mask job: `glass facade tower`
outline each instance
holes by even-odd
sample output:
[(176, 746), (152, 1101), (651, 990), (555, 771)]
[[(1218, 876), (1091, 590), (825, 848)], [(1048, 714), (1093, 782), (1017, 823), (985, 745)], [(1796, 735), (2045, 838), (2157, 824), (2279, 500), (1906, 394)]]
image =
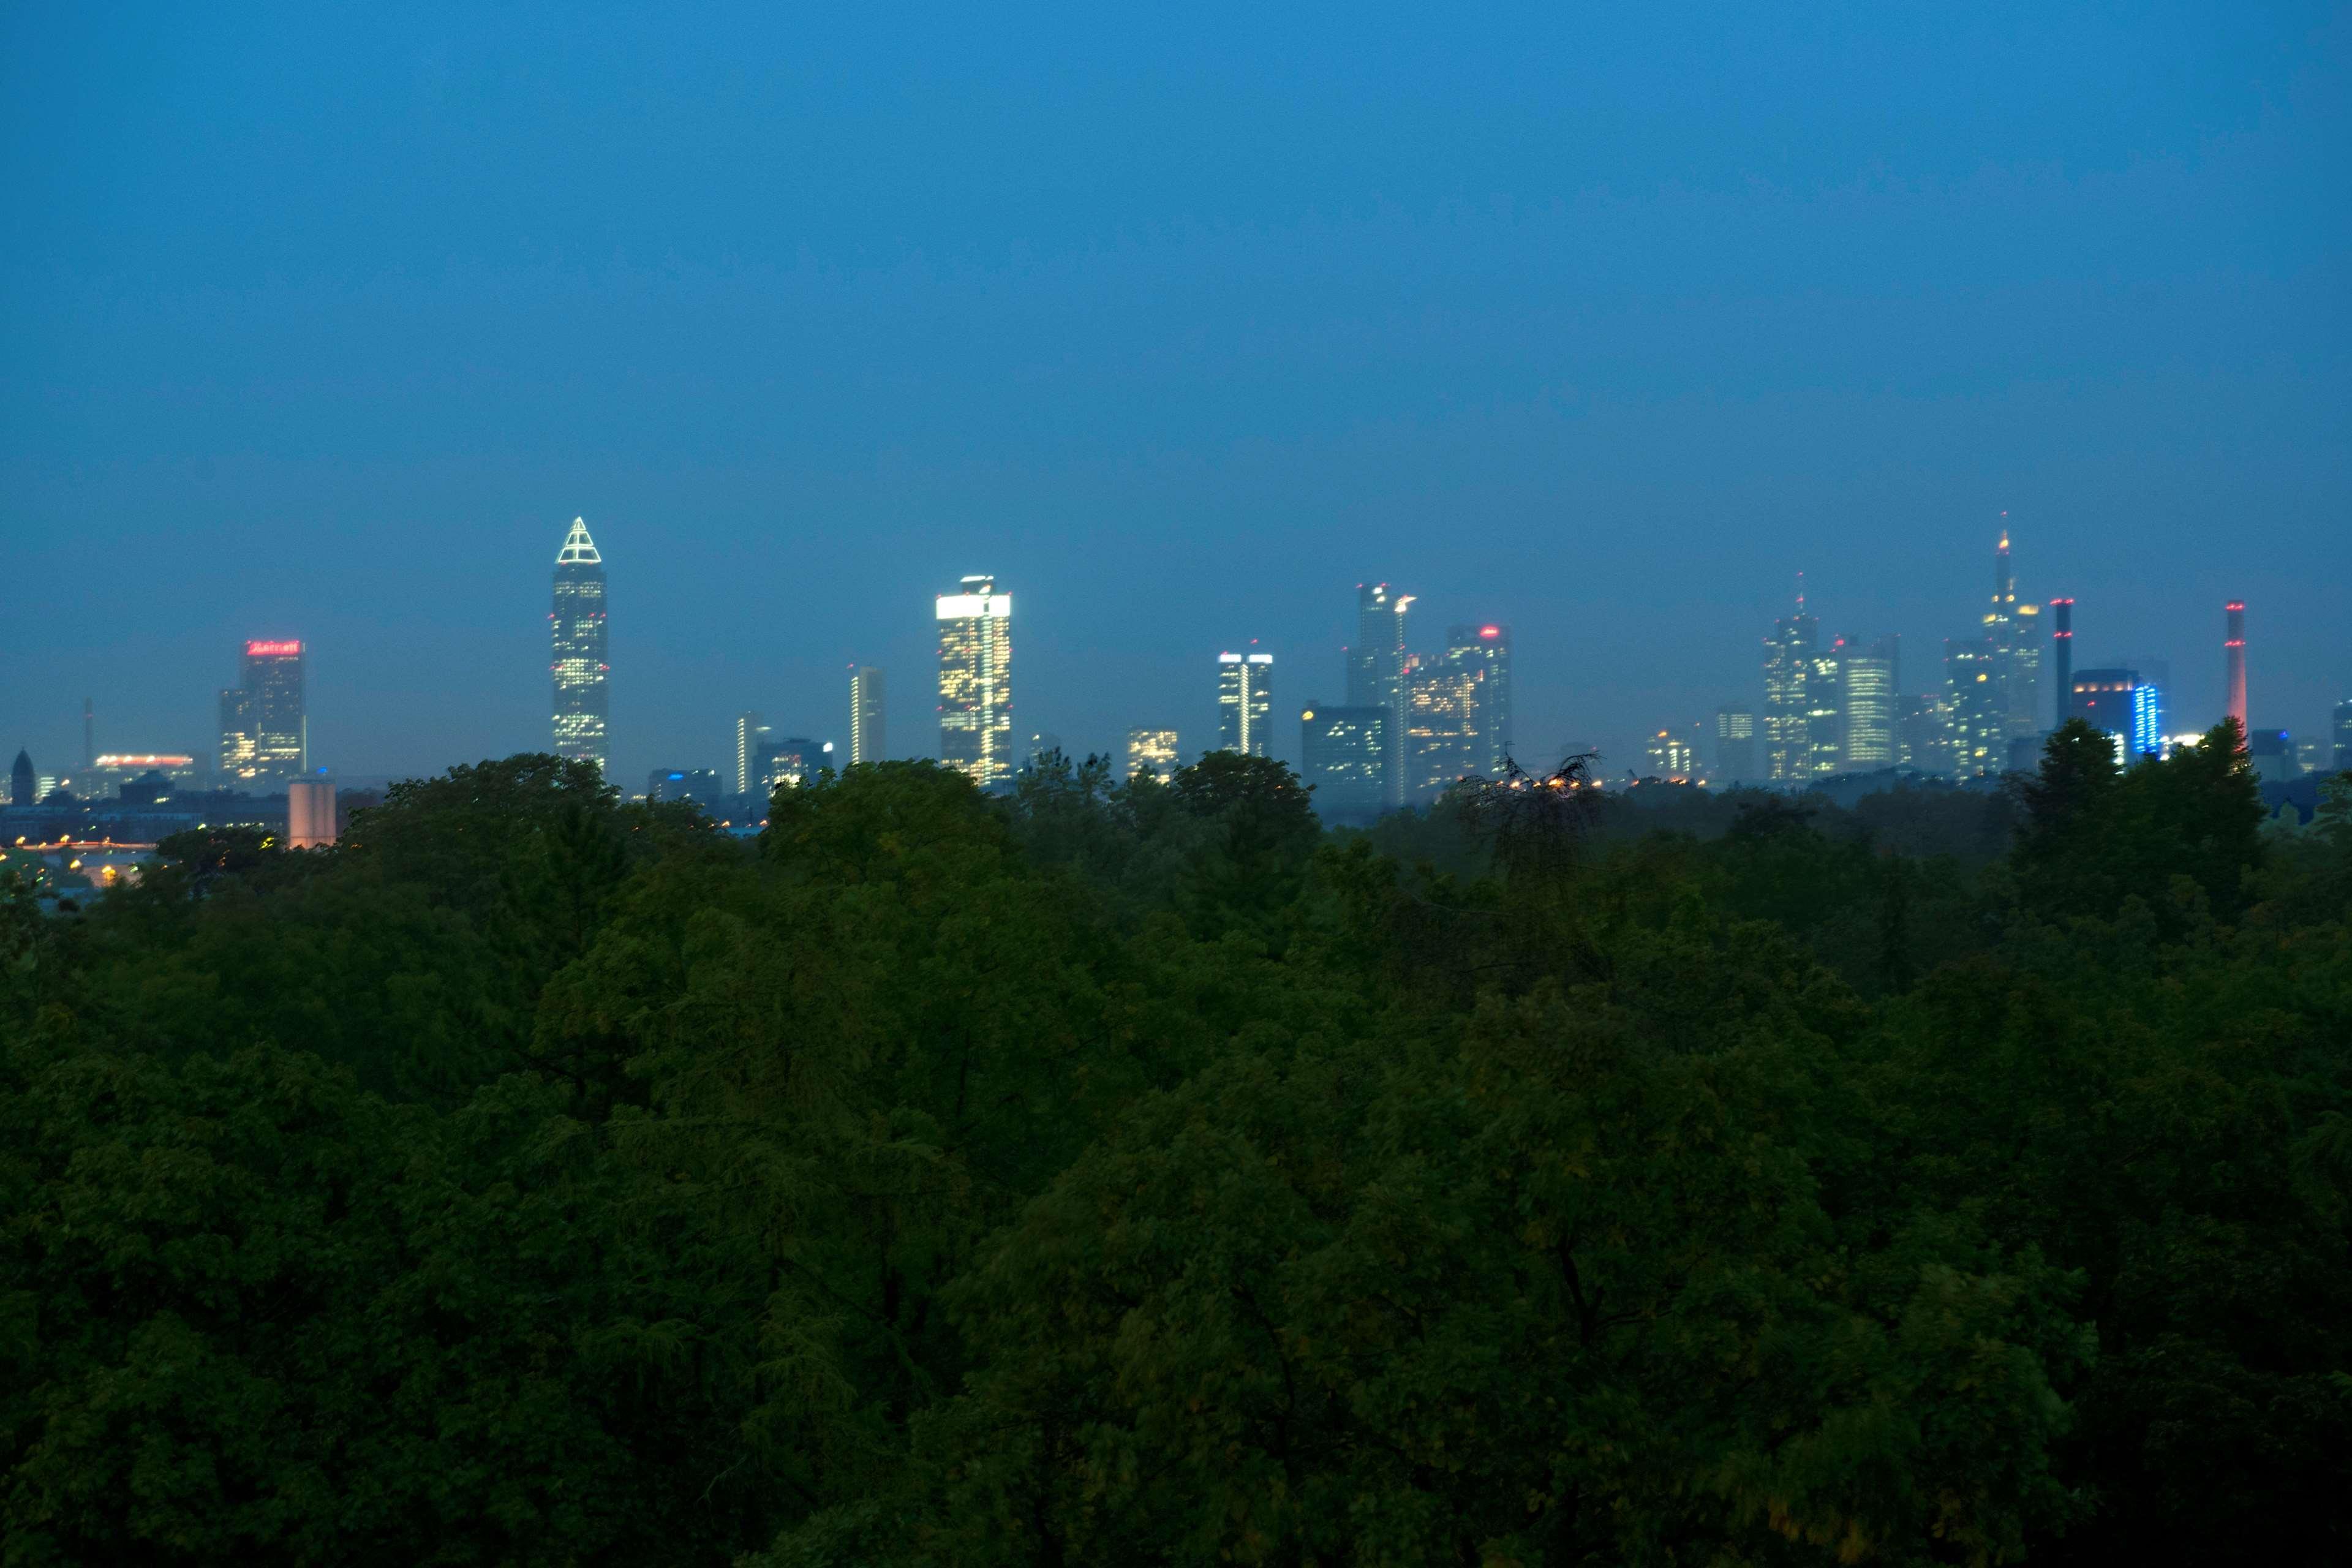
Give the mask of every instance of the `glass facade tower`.
[(885, 671), (879, 667), (852, 666), (850, 679), (850, 762), (853, 765), (880, 762), (887, 755), (885, 722)]
[(1794, 615), (1776, 621), (1772, 634), (1766, 639), (1763, 669), (1765, 694), (1763, 726), (1765, 777), (1771, 783), (1798, 783), (1810, 775), (1810, 733), (1818, 637), (1818, 621), (1805, 612), (1801, 594)]
[(1010, 780), (1015, 764), (1011, 747), (1012, 695), (1009, 678), (1011, 596), (999, 591), (992, 574), (962, 577), (957, 592), (936, 599), (939, 642), (938, 677), (940, 759), (985, 788)]
[(1401, 805), (1406, 791), (1403, 739), (1405, 651), (1407, 644), (1407, 614), (1414, 597), (1395, 593), (1388, 584), (1359, 584), (1357, 641), (1350, 650), (1348, 667), (1348, 705), (1354, 707), (1383, 707), (1392, 715), (1383, 738), (1387, 749), (1384, 788), (1388, 805)]
[(248, 640), (244, 646), (241, 686), (220, 692), (219, 771), (225, 784), (282, 784), (307, 773), (306, 647), (299, 640)]
[(1271, 654), (1223, 652), (1218, 655), (1218, 709), (1220, 748), (1258, 757), (1267, 756), (1270, 733)]
[(1899, 684), (1899, 644), (1891, 634), (1865, 646), (1847, 639), (1843, 665), (1843, 768), (1847, 771), (1868, 771), (1895, 765), (1898, 760), (1897, 721), (1897, 694)]
[(608, 680), (605, 574), (598, 549), (581, 518), (575, 518), (559, 552), (553, 574), (553, 595), (551, 614), (552, 695), (551, 710), (552, 752), (560, 758), (593, 762), (601, 773), (608, 771)]

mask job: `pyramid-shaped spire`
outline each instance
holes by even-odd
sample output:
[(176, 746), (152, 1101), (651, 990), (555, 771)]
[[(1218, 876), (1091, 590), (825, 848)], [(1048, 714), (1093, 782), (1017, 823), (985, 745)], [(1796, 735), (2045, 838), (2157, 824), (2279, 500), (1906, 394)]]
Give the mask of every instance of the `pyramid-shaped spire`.
[(601, 564), (601, 556), (582, 519), (576, 517), (559, 553), (557, 564), (576, 563)]

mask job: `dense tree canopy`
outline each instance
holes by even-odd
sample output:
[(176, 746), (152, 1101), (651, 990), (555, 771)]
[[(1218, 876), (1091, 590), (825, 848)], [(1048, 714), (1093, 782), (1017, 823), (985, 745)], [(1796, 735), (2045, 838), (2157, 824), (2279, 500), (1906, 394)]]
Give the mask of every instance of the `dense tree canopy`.
[(1512, 775), (1367, 832), (1326, 834), (1286, 768), (1219, 752), (1164, 782), (1048, 756), (1000, 797), (930, 764), (883, 763), (780, 793), (757, 839), (734, 838), (684, 807), (624, 806), (591, 769), (527, 755), (398, 786), (327, 851), (209, 833), (173, 841), (148, 877), (63, 917), (0, 899), (0, 1563), (1779, 1563), (2312, 1560), (2346, 1554), (2352, 1412), (2352, 779), (2305, 833), (2266, 834), (2239, 734), (2225, 723), (2202, 746), (2124, 770), (2101, 735), (2070, 726), (2010, 797), (1906, 790), (1853, 806)]

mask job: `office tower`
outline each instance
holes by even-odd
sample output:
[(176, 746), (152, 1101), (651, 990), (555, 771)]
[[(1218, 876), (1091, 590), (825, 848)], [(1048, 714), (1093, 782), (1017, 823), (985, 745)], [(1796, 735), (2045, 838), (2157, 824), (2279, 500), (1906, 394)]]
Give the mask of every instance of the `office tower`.
[(1485, 773), (1486, 746), (1480, 732), (1480, 689), (1487, 669), (1474, 658), (1455, 658), (1450, 649), (1445, 655), (1409, 656), (1405, 662), (1402, 756), (1404, 798), (1409, 801), (1433, 799), (1463, 777)]
[(268, 785), (285, 783), (307, 771), (305, 648), (299, 640), (248, 640), (245, 645), (241, 686), (221, 690), (219, 703), (219, 770), (225, 783)]
[(762, 742), (755, 748), (754, 773), (755, 793), (763, 800), (780, 787), (798, 787), (813, 780), (819, 772), (833, 765), (833, 743), (821, 744), (805, 737), (788, 737), (781, 740)]
[(1899, 676), (1899, 640), (1891, 634), (1878, 638), (1865, 647), (1847, 639), (1840, 639), (1846, 651), (1843, 662), (1843, 734), (1840, 766), (1845, 771), (1868, 771), (1895, 765), (1899, 759), (1896, 731)]
[(1644, 748), (1651, 776), (1671, 783), (1689, 783), (1695, 775), (1695, 758), (1687, 741), (1663, 728), (1648, 739)]
[(2055, 680), (2055, 725), (2063, 725), (2071, 716), (2073, 677), (2073, 611), (2075, 601), (2071, 597), (2053, 599), (2050, 605), (2053, 615), (2053, 647)]
[(2004, 527), (1996, 552), (1995, 587), (1990, 608), (1983, 618), (1984, 638), (1991, 655), (1990, 681), (2000, 715), (2001, 742), (1993, 754), (2005, 763), (2008, 739), (2038, 736), (2043, 730), (2040, 681), (2042, 659), (2039, 605), (2017, 601), (2009, 534)]
[(2160, 708), (2155, 686), (2144, 680), (2138, 669), (2119, 667), (2102, 667), (2074, 671), (2071, 680), (2068, 719), (2079, 720), (2116, 738), (2117, 760), (2125, 763), (2158, 754), (2161, 749)]
[(649, 775), (646, 799), (654, 803), (687, 801), (706, 805), (719, 799), (724, 788), (719, 773), (714, 769), (655, 769)]
[(2306, 774), (2325, 774), (2335, 771), (2332, 766), (2332, 742), (2325, 738), (2307, 737), (2295, 742), (2294, 757), (2300, 770)]
[(1405, 701), (1403, 687), (1408, 611), (1413, 596), (1393, 593), (1389, 584), (1359, 584), (1357, 640), (1349, 658), (1348, 705), (1386, 707), (1392, 716), (1384, 738), (1389, 750), (1385, 787), (1389, 805), (1401, 805), (1405, 790), (1403, 735)]
[(1948, 639), (1945, 644), (1947, 680), (1949, 692), (1953, 771), (1959, 777), (1984, 776), (2002, 772), (2007, 763), (2007, 706), (1997, 680), (2000, 665), (1991, 638)]
[(756, 711), (740, 713), (735, 722), (733, 741), (733, 772), (734, 794), (740, 795), (753, 795), (757, 780), (758, 749), (770, 732)]
[(37, 776), (27, 751), (20, 748), (12, 767), (10, 780), (10, 802), (13, 805), (25, 806), (37, 804)]
[(552, 749), (559, 758), (593, 762), (602, 773), (608, 769), (608, 680), (605, 574), (599, 552), (582, 519), (576, 517), (561, 548), (554, 571), (551, 622), (552, 644)]
[(1217, 699), (1220, 749), (1261, 757), (1267, 755), (1270, 735), (1271, 654), (1223, 652), (1217, 656)]
[(852, 666), (850, 679), (850, 763), (855, 764), (879, 763), (887, 755), (885, 724), (885, 671), (879, 667)]
[(320, 773), (291, 780), (288, 785), (289, 811), (288, 845), (295, 850), (331, 846), (337, 841), (338, 825), (335, 789), (332, 780)]
[(1011, 742), (1012, 696), (1009, 678), (1011, 597), (998, 592), (992, 574), (962, 577), (958, 593), (938, 596), (940, 748), (941, 760), (985, 788), (1009, 780), (1013, 768)]
[(1809, 777), (1826, 777), (1841, 771), (1844, 731), (1843, 705), (1843, 667), (1853, 649), (1842, 637), (1813, 655), (1807, 687), (1804, 771)]
[(1180, 732), (1174, 729), (1154, 728), (1134, 728), (1128, 731), (1126, 754), (1127, 773), (1129, 779), (1147, 770), (1163, 781), (1170, 779), (1181, 765)]
[(2352, 699), (2337, 704), (2332, 711), (2333, 765), (2337, 772), (2352, 772)]
[(1810, 771), (1809, 730), (1819, 629), (1815, 618), (1805, 613), (1803, 594), (1800, 592), (1794, 615), (1776, 621), (1771, 636), (1766, 639), (1763, 669), (1765, 694), (1763, 724), (1766, 777), (1772, 783), (1794, 783), (1805, 778)]
[(1949, 700), (1928, 694), (1902, 696), (1898, 700), (1897, 742), (1897, 763), (1937, 774), (1948, 774), (1954, 771)]
[(1497, 624), (1457, 625), (1448, 630), (1448, 656), (1475, 672), (1476, 737), (1466, 771), (1498, 777), (1506, 761), (1514, 755), (1511, 709), (1511, 646), (1509, 626)]
[(1048, 756), (1058, 754), (1066, 755), (1061, 737), (1055, 733), (1045, 731), (1033, 731), (1027, 737), (1022, 748), (1022, 767), (1026, 768), (1037, 766)]
[(2225, 685), (2227, 715), (2236, 721), (2242, 732), (2248, 724), (2247, 684), (2245, 657), (2244, 605), (2242, 601), (2231, 600), (2225, 605)]
[(1718, 707), (1715, 722), (1716, 768), (1718, 781), (1727, 785), (1757, 783), (1760, 776), (1757, 768), (1756, 716), (1750, 709), (1738, 706)]
[(1311, 787), (1316, 812), (1327, 823), (1368, 823), (1378, 818), (1387, 805), (1389, 729), (1393, 718), (1391, 710), (1381, 705), (1328, 705), (1314, 701), (1302, 710), (1302, 782)]
[(2257, 779), (2264, 783), (2290, 783), (2302, 775), (2290, 731), (2274, 729), (2256, 729), (2248, 733), (2246, 744), (2249, 759)]

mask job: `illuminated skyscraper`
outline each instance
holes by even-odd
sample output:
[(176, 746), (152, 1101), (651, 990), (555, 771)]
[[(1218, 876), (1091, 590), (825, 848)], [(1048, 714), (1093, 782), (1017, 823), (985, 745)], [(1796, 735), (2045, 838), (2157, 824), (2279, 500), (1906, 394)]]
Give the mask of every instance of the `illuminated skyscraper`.
[(1951, 720), (1952, 705), (1948, 696), (1916, 694), (1899, 698), (1896, 732), (1897, 763), (1942, 776), (1955, 772)]
[(1382, 706), (1330, 705), (1314, 701), (1302, 710), (1301, 780), (1314, 790), (1313, 806), (1326, 823), (1368, 823), (1380, 817), (1387, 803), (1387, 731), (1394, 715)]
[(608, 771), (608, 680), (605, 574), (599, 552), (582, 519), (576, 517), (561, 548), (554, 571), (551, 621), (552, 649), (552, 750), (561, 758), (593, 762), (602, 773)]
[(1645, 759), (1649, 765), (1649, 776), (1671, 783), (1690, 783), (1696, 777), (1696, 762), (1692, 748), (1685, 738), (1677, 736), (1670, 730), (1661, 729), (1645, 742)]
[(733, 775), (734, 794), (740, 795), (751, 795), (755, 792), (758, 749), (770, 732), (758, 712), (747, 711), (739, 715), (734, 726), (733, 747)]
[(850, 761), (852, 764), (878, 763), (887, 755), (885, 722), (885, 672), (880, 667), (852, 666), (850, 680)]
[(2352, 700), (2336, 704), (2332, 712), (2333, 766), (2336, 772), (2352, 772)]
[(941, 760), (985, 788), (1007, 781), (1014, 771), (1011, 740), (1012, 696), (1009, 679), (1011, 597), (999, 592), (992, 574), (962, 577), (958, 594), (938, 596), (940, 747)]
[(2009, 740), (2040, 736), (2047, 728), (2040, 680), (2042, 655), (2039, 604), (2018, 602), (2009, 534), (2004, 528), (1997, 545), (1994, 590), (1990, 609), (1983, 618), (1984, 637), (1992, 659), (1990, 684), (1994, 689), (2002, 736), (1994, 772), (2006, 761)]
[(244, 646), (241, 686), (220, 692), (220, 771), (224, 783), (268, 785), (283, 784), (307, 772), (305, 648), (299, 640), (248, 640)]
[(1413, 596), (1393, 593), (1389, 584), (1359, 584), (1357, 642), (1350, 650), (1348, 675), (1348, 705), (1388, 708), (1392, 717), (1385, 737), (1388, 752), (1385, 786), (1388, 805), (1401, 805), (1405, 793), (1404, 735), (1406, 618)]
[(1747, 707), (1727, 706), (1717, 709), (1715, 723), (1715, 750), (1717, 782), (1726, 785), (1757, 783), (1760, 775), (1757, 769), (1756, 715)]
[(2070, 695), (2070, 715), (2114, 736), (2117, 742), (2118, 761), (2126, 763), (2158, 754), (2162, 747), (2160, 702), (2156, 688), (2143, 679), (2138, 670), (2121, 668), (2085, 668), (2073, 673)]
[(1131, 778), (1147, 769), (1164, 782), (1181, 765), (1179, 732), (1174, 729), (1136, 728), (1128, 731), (1126, 757), (1128, 776)]
[(1270, 699), (1272, 658), (1271, 654), (1224, 652), (1217, 655), (1220, 749), (1261, 757), (1267, 755), (1270, 738)]
[(1853, 650), (1845, 638), (1836, 638), (1827, 649), (1818, 649), (1812, 656), (1807, 686), (1804, 773), (1809, 777), (1826, 777), (1841, 771), (1844, 737), (1844, 664)]
[(820, 771), (834, 766), (833, 745), (829, 742), (821, 744), (804, 737), (789, 737), (780, 740), (761, 742), (756, 749), (754, 765), (755, 792), (762, 802), (780, 787), (798, 787), (811, 781)]
[(37, 804), (37, 779), (27, 751), (20, 749), (14, 763), (10, 776), (10, 805), (26, 806)]
[(1843, 737), (1841, 767), (1845, 771), (1869, 771), (1894, 765), (1899, 760), (1896, 730), (1899, 679), (1899, 640), (1890, 633), (1865, 647), (1843, 638), (1846, 649), (1843, 661)]
[(1964, 777), (2000, 773), (2007, 764), (2007, 707), (1997, 681), (1998, 662), (1995, 647), (1990, 638), (1948, 639), (1945, 645), (1947, 679), (1950, 695), (1950, 734), (1955, 773)]
[(1448, 630), (1448, 657), (1475, 672), (1475, 737), (1468, 751), (1466, 772), (1499, 777), (1506, 759), (1513, 755), (1511, 694), (1511, 639), (1508, 626), (1491, 624), (1456, 625)]
[(1798, 783), (1810, 775), (1810, 729), (1819, 623), (1803, 610), (1804, 597), (1801, 591), (1794, 615), (1776, 621), (1772, 635), (1766, 639), (1763, 669), (1765, 694), (1763, 730), (1766, 778), (1776, 784)]

